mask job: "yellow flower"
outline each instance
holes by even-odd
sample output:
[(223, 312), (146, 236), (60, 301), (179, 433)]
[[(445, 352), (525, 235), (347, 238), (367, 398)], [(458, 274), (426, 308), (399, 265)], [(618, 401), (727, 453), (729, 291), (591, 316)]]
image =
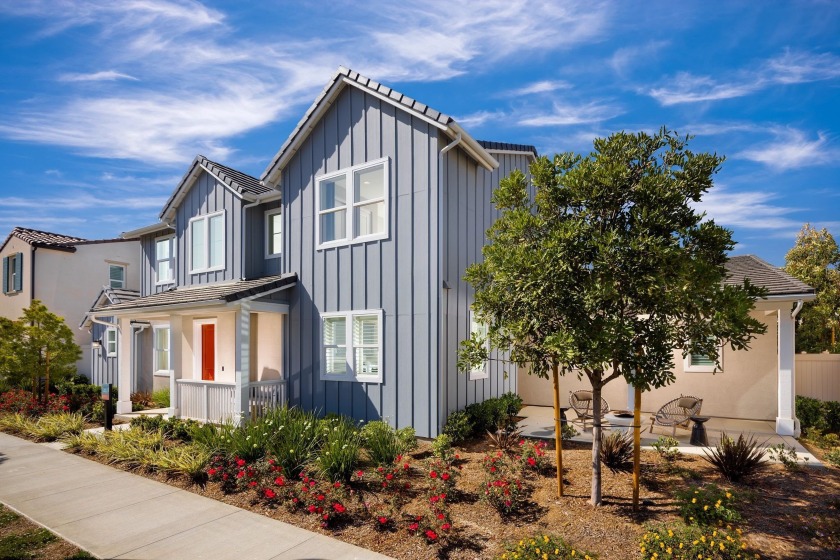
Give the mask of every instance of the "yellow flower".
[(544, 542), (548, 543), (549, 541), (549, 537), (546, 535), (545, 534), (543, 538)]
[(670, 554), (672, 553), (672, 548), (670, 547), (669, 546), (666, 550), (667, 553)]
[(692, 503), (697, 503), (697, 499), (695, 498), (693, 498), (692, 501)]
[(724, 544), (722, 543), (719, 544), (719, 549), (722, 551), (726, 550), (725, 549)]
[(543, 560), (548, 560), (548, 554), (543, 554), (543, 557), (542, 555)]
[(731, 493), (727, 492), (726, 494), (726, 498), (729, 499), (732, 497)]
[(669, 529), (668, 532), (669, 537), (673, 537), (674, 535), (673, 531)]
[(703, 511), (707, 511), (709, 508), (708, 504), (707, 506), (706, 504), (703, 509), (705, 510)]

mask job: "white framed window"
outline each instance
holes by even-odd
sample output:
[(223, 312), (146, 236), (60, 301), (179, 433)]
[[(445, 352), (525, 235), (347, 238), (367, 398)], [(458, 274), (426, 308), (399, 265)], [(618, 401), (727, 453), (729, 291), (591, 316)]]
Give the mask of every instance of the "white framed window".
[(358, 165), (316, 178), (316, 207), (318, 211), (316, 232), (318, 249), (387, 238), (389, 234), (389, 221), (390, 163), (388, 157)]
[(124, 265), (113, 264), (109, 264), (109, 284), (111, 289), (121, 289), (125, 288), (126, 268)]
[[(470, 309), (469, 316), (470, 336), (474, 335), (478, 338), (484, 340), (485, 346), (489, 349), (488, 327), (486, 323), (478, 321), (474, 312)], [(481, 365), (475, 366), (469, 373), (469, 380), (476, 380), (487, 379), (489, 376), (489, 363), (485, 360)]]
[(359, 311), (322, 314), (322, 359), (321, 380), (354, 381), (378, 383), (382, 382), (383, 314), (382, 310), (366, 310)]
[(684, 372), (709, 373), (723, 372), (723, 347), (720, 345), (719, 352), (719, 356), (720, 368), (718, 368), (714, 360), (709, 357), (708, 355), (700, 353), (689, 353), (684, 360)]
[(170, 327), (167, 325), (153, 326), (153, 340), (154, 362), (154, 375), (162, 375), (167, 376), (171, 373), (170, 350)]
[(175, 256), (175, 239), (174, 235), (163, 237), (155, 239), (155, 264), (156, 284), (160, 285), (165, 284), (170, 284), (174, 282)]
[(106, 357), (116, 357), (118, 345), (117, 340), (117, 330), (114, 328), (107, 328), (105, 331), (105, 343)]
[(190, 256), (191, 274), (221, 270), (225, 268), (225, 215), (224, 210), (216, 213), (195, 217), (190, 220)]
[(266, 257), (271, 258), (280, 257), (282, 250), (282, 216), (281, 209), (276, 209), (265, 211), (266, 237), (265, 243), (266, 251)]

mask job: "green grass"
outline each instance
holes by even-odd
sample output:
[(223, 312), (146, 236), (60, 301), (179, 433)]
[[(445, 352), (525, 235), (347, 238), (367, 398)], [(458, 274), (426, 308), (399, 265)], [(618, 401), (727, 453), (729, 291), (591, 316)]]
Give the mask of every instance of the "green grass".
[[(27, 521), (21, 525), (21, 529), (0, 538), (0, 560), (36, 560), (41, 557), (40, 550), (44, 547), (58, 540), (57, 536), (45, 529), (37, 527)], [(20, 516), (0, 504), (0, 528), (7, 528), (19, 520)], [(65, 560), (81, 560), (93, 558), (89, 553), (80, 550), (74, 554), (65, 558)]]

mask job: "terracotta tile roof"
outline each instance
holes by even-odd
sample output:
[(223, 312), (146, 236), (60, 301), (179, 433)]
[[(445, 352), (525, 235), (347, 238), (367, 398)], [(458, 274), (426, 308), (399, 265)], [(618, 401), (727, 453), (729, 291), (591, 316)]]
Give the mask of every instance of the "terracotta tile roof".
[(729, 285), (740, 285), (746, 277), (754, 284), (768, 289), (768, 295), (773, 296), (807, 294), (814, 294), (815, 290), (810, 286), (788, 274), (781, 269), (776, 267), (754, 255), (732, 256), (726, 264), (728, 277), (725, 283)]
[(480, 140), (476, 141), (484, 148), (489, 151), (494, 151), (498, 150), (505, 151), (528, 152), (532, 152), (536, 158), (538, 154), (536, 147), (532, 145), (517, 144), (511, 143)]
[(96, 307), (93, 311), (101, 315), (111, 311), (138, 310), (163, 306), (206, 303), (211, 305), (231, 302), (265, 293), (276, 289), (290, 287), (296, 283), (298, 278), (296, 272), (287, 274), (271, 276), (222, 284), (182, 287), (118, 303)]
[(10, 233), (3, 245), (13, 236), (17, 237), (22, 240), (32, 245), (40, 247), (69, 248), (73, 248), (76, 243), (89, 241), (82, 238), (20, 227), (15, 227)]

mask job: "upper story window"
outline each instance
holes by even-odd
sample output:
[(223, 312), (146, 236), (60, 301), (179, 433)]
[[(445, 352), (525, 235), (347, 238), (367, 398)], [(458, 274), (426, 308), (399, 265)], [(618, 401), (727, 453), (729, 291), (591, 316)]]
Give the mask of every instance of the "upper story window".
[(338, 172), (322, 176), (316, 179), (316, 205), (318, 209), (317, 232), (318, 247), (322, 248), (358, 242), (387, 238), (388, 234), (389, 159), (380, 160), (351, 167)]
[(282, 215), (280, 209), (267, 210), (265, 214), (266, 232), (266, 256), (270, 258), (280, 256), (282, 249)]
[(322, 314), (322, 370), (321, 379), (341, 381), (382, 382), (382, 310), (360, 311)]
[(155, 239), (155, 260), (156, 284), (168, 284), (174, 282), (175, 254), (174, 236), (169, 236)]
[(22, 267), (23, 257), (22, 253), (17, 253), (4, 257), (2, 261), (3, 271), (2, 288), (4, 294), (16, 293), (22, 291), (23, 281)]
[[(470, 329), (470, 335), (476, 337), (477, 339), (485, 341), (485, 345), (489, 347), (488, 328), (486, 323), (478, 321), (473, 311), (471, 309), (469, 313)], [(489, 376), (489, 371), (488, 362), (484, 361), (481, 365), (475, 366), (469, 373), (469, 379), (474, 380), (487, 379)]]
[(123, 265), (109, 264), (109, 284), (111, 289), (122, 289), (126, 287), (126, 267)]
[(191, 274), (225, 269), (225, 218), (224, 211), (216, 213), (197, 217), (190, 220)]

